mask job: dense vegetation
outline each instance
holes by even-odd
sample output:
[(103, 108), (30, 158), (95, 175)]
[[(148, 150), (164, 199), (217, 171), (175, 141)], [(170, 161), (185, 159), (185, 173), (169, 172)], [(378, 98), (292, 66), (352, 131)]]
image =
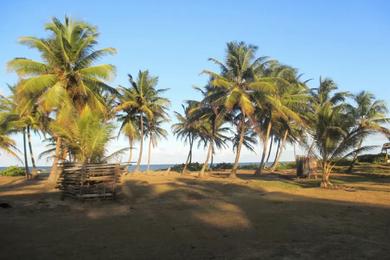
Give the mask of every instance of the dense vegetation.
[[(230, 165), (231, 177), (235, 177), (239, 166), (242, 147), (255, 151), (260, 143), (262, 148), (255, 175), (260, 175), (270, 159), (271, 149), (276, 146), (276, 155), (270, 168), (274, 170), (278, 168), (281, 155), (288, 143), (306, 148), (308, 155), (316, 157), (321, 165), (323, 175), (322, 186), (327, 187), (332, 185), (329, 178), (334, 165), (343, 158), (351, 157), (350, 170), (359, 158), (359, 154), (372, 148), (362, 144), (366, 137), (378, 132), (389, 136), (389, 131), (383, 126), (390, 121), (386, 118), (387, 108), (383, 101), (377, 99), (370, 93), (363, 91), (356, 95), (339, 91), (334, 81), (328, 78), (320, 79), (318, 87), (310, 89), (298, 70), (273, 59), (257, 56), (257, 47), (243, 42), (228, 42), (226, 50), (226, 57), (221, 61), (210, 57), (211, 62), (219, 66), (219, 71), (204, 70), (202, 74), (210, 79), (205, 87), (195, 89), (202, 94), (202, 100), (189, 100), (184, 103), (182, 113), (175, 112), (176, 121), (172, 126), (173, 134), (190, 146), (186, 162), (175, 170), (199, 170), (200, 177), (206, 174), (208, 166), (217, 150), (231, 145), (235, 154), (234, 164)], [(40, 61), (23, 58), (15, 58), (8, 63), (9, 70), (16, 72), (19, 77), (17, 84), (10, 87), (12, 96), (0, 98), (0, 149), (14, 156), (18, 154), (14, 141), (8, 136), (12, 133), (22, 133), (24, 142), (23, 150), (26, 175), (29, 176), (27, 153), (29, 151), (33, 168), (35, 168), (35, 158), (31, 143), (31, 131), (42, 133), (53, 147), (43, 154), (53, 157), (53, 165), (49, 180), (55, 182), (58, 161), (66, 161), (86, 163), (107, 161), (112, 155), (106, 155), (106, 144), (114, 137), (115, 121), (120, 121), (120, 133), (128, 138), (129, 161), (132, 160), (134, 143), (138, 142), (139, 152), (136, 168), (139, 172), (145, 140), (148, 139), (148, 165), (150, 165), (152, 148), (157, 145), (158, 140), (167, 136), (168, 132), (161, 125), (169, 120), (168, 113), (170, 102), (164, 95), (166, 89), (157, 88), (158, 78), (145, 71), (139, 71), (136, 79), (129, 75), (129, 86), (112, 87), (108, 83), (115, 75), (115, 66), (108, 64), (95, 64), (99, 58), (117, 53), (113, 48), (96, 49), (99, 34), (95, 27), (84, 22), (72, 20), (66, 17), (63, 22), (55, 18), (44, 27), (50, 33), (46, 38), (22, 37), (20, 43), (38, 51), (41, 57)], [(204, 163), (195, 166), (192, 162), (192, 151), (195, 144), (207, 150)], [(127, 150), (123, 149), (113, 155)]]

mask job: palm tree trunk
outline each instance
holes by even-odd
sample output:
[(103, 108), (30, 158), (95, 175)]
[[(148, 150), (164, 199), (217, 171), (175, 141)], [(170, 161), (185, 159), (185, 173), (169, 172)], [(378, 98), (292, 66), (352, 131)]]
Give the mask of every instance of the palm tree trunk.
[(133, 154), (133, 139), (131, 138), (129, 138), (129, 150), (130, 148), (129, 153), (129, 163), (131, 163)]
[(192, 157), (192, 150), (193, 142), (193, 138), (191, 138), (190, 141), (190, 147), (188, 155), (184, 166), (182, 172), (182, 174), (185, 174), (189, 163), (191, 163)]
[(149, 172), (150, 168), (151, 155), (152, 145), (152, 135), (150, 135), (148, 149), (148, 160), (147, 164), (148, 162), (147, 168), (147, 172)]
[(206, 170), (212, 169), (214, 160), (214, 147), (212, 146), (211, 158), (210, 165), (206, 165)]
[[(347, 168), (347, 172), (351, 173), (356, 162), (358, 157), (358, 153), (356, 152), (355, 151), (354, 156), (348, 169)], [(361, 139), (358, 145), (357, 149), (360, 149), (362, 145), (363, 139)]]
[(192, 154), (194, 139), (193, 135), (191, 138), (190, 145), (189, 160), (189, 164), (193, 163), (192, 162)]
[(207, 167), (212, 151), (212, 143), (210, 142), (208, 149), (207, 156), (205, 162), (202, 167), (201, 171), (199, 173), (199, 177), (203, 177), (205, 173), (205, 171)]
[(279, 153), (280, 153), (281, 141), (279, 138), (277, 141), (276, 151), (273, 162), (271, 166), (271, 169), (274, 167), (275, 163)]
[(126, 173), (129, 173), (129, 167), (131, 164), (132, 159), (133, 155), (133, 139), (129, 137), (128, 139), (129, 143), (129, 157), (128, 161), (129, 165), (127, 165), (127, 169)]
[(48, 179), (48, 183), (51, 185), (55, 185), (57, 181), (58, 177), (58, 165), (57, 165), (61, 155), (60, 153), (61, 151), (62, 140), (61, 137), (57, 137), (56, 140), (56, 146), (55, 155), (51, 169), (51, 171)]
[(325, 161), (323, 161), (322, 177), (321, 186), (323, 188), (328, 188), (332, 186), (332, 184), (329, 179), (331, 171), (329, 163), (328, 163)]
[(262, 171), (264, 167), (265, 157), (268, 151), (268, 143), (270, 134), (272, 127), (272, 123), (273, 122), (269, 121), (266, 132), (266, 137), (265, 135), (263, 146), (263, 150), (260, 164), (258, 169), (256, 170), (255, 175), (261, 175)]
[(24, 153), (25, 175), (27, 180), (30, 176), (30, 173), (28, 163), (27, 154), (26, 137), (26, 128), (23, 128), (23, 145)]
[(288, 135), (288, 131), (287, 129), (284, 133), (283, 138), (281, 143), (279, 140), (279, 146), (278, 150), (277, 155), (271, 169), (272, 172), (275, 171), (275, 170), (279, 163), (280, 157), (285, 147), (285, 145)]
[[(245, 135), (245, 133), (244, 129), (241, 129), (238, 146), (237, 145), (237, 149), (234, 163), (233, 168), (229, 176), (230, 178), (234, 178), (238, 177), (236, 175), (239, 163), (240, 156), (241, 150)], [(240, 127), (243, 128), (243, 126)]]
[(34, 157), (32, 148), (31, 137), (30, 128), (31, 127), (27, 126), (27, 134), (29, 149), (31, 159), (33, 170), (34, 173), (36, 170), (35, 158)]
[(143, 147), (144, 132), (143, 117), (141, 114), (140, 123), (140, 139), (141, 137), (140, 143), (139, 154), (136, 167), (134, 170), (136, 172), (138, 172), (140, 169), (140, 165), (142, 157)]
[(273, 139), (274, 139), (271, 135), (271, 141), (269, 146), (268, 153), (266, 161), (266, 165), (269, 161), (270, 155), (272, 150), (273, 144)]

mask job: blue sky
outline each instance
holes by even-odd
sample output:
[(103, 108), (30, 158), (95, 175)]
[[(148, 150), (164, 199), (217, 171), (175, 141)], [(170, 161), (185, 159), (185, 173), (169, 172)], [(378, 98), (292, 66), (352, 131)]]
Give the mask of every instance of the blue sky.
[[(218, 69), (206, 60), (210, 57), (223, 59), (226, 42), (234, 40), (254, 44), (259, 47), (258, 55), (271, 57), (298, 68), (311, 82), (312, 87), (317, 86), (319, 76), (334, 78), (341, 89), (355, 93), (362, 90), (367, 90), (389, 103), (390, 73), (390, 4), (386, 1), (255, 1), (81, 1), (1, 1), (0, 6), (1, 17), (0, 30), (2, 37), (0, 44), (0, 94), (8, 94), (6, 83), (16, 83), (17, 76), (6, 71), (6, 62), (15, 57), (26, 57), (39, 59), (38, 53), (17, 43), (18, 37), (29, 35), (43, 37), (47, 35), (42, 26), (54, 16), (62, 18), (65, 14), (98, 26), (100, 33), (99, 47), (115, 47), (118, 52), (116, 56), (104, 58), (101, 62), (114, 64), (117, 68), (117, 76), (112, 85), (127, 85), (127, 73), (135, 74), (140, 69), (149, 69), (151, 73), (160, 77), (160, 88), (171, 88), (167, 95), (172, 101), (171, 110), (179, 111), (182, 100), (198, 98), (191, 86), (202, 86), (208, 78), (199, 74), (204, 69)], [(171, 136), (167, 140), (163, 140), (154, 151), (152, 158), (153, 163), (176, 163), (184, 161), (188, 148)], [(228, 149), (217, 153), (215, 161), (233, 161), (233, 153)], [(258, 161), (258, 155), (244, 150), (241, 161)], [(126, 139), (120, 138), (110, 144), (110, 151), (127, 145)], [(0, 165), (16, 164), (16, 160), (0, 154)], [(36, 153), (43, 151), (44, 147), (37, 136), (34, 136), (34, 146)], [(281, 160), (293, 160), (292, 147), (288, 147)], [(201, 148), (194, 153), (195, 160), (204, 161), (205, 152)], [(374, 135), (368, 141), (376, 145), (385, 142), (383, 138)], [(14, 136), (20, 146), (21, 136)], [(46, 160), (39, 160), (40, 165), (47, 164)]]

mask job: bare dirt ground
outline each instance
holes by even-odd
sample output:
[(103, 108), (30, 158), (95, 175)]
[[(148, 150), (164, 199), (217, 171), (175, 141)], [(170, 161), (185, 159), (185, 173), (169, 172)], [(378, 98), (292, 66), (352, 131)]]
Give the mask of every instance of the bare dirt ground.
[(122, 178), (121, 193), (117, 201), (92, 201), (80, 202), (69, 199), (61, 202), (59, 193), (45, 188), (43, 177), (30, 181), (15, 177), (0, 177), (0, 203), (8, 203), (12, 208), (0, 208), (0, 259), (390, 259), (390, 177), (336, 174), (333, 180), (343, 187), (337, 190), (325, 190), (318, 188), (318, 180), (296, 180), (289, 171), (277, 174), (268, 174), (257, 179), (250, 175), (251, 171), (242, 171), (237, 179), (232, 180), (225, 178), (225, 173), (214, 172), (212, 177), (199, 179), (194, 176), (184, 176), (174, 173), (156, 173), (127, 175)]

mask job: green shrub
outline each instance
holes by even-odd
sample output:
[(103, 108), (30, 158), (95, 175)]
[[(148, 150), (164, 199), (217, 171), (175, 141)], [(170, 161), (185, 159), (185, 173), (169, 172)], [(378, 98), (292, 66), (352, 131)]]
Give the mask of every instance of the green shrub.
[(11, 167), (7, 167), (7, 168), (0, 171), (0, 176), (24, 176), (25, 174), (25, 170), (23, 168), (15, 166), (9, 166)]
[(385, 155), (384, 153), (380, 153), (378, 154), (366, 154), (358, 156), (358, 162), (375, 163), (383, 163), (384, 161)]
[(276, 170), (280, 170), (295, 169), (296, 167), (296, 162), (294, 161), (290, 162), (283, 162), (279, 163), (277, 167), (276, 166)]
[[(196, 163), (192, 163), (187, 165), (187, 170), (190, 171), (200, 171), (203, 165), (197, 162)], [(185, 164), (178, 164), (171, 167), (172, 172), (173, 171), (175, 171), (181, 173), (183, 171), (184, 165)]]
[(233, 168), (233, 164), (231, 163), (218, 163), (214, 165), (213, 164), (212, 169), (215, 170), (230, 169), (231, 169)]
[(248, 165), (243, 165), (239, 166), (239, 169), (250, 170), (256, 170), (258, 168), (258, 164), (246, 164)]
[(349, 159), (342, 159), (337, 161), (336, 162), (336, 166), (349, 166), (351, 164), (351, 160)]

